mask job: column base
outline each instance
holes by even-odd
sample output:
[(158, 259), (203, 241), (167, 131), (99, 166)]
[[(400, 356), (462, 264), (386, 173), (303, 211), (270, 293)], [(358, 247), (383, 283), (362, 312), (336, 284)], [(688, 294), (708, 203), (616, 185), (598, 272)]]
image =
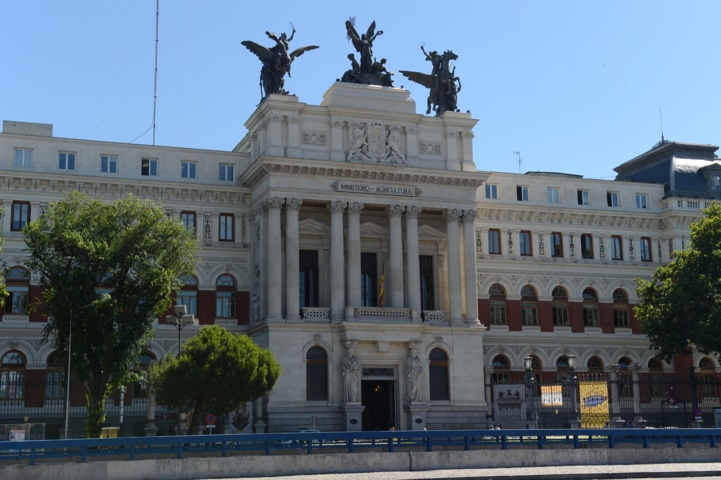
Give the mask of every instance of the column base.
[(149, 420), (146, 424), (144, 428), (144, 435), (147, 436), (157, 436), (159, 429), (155, 424), (153, 420)]

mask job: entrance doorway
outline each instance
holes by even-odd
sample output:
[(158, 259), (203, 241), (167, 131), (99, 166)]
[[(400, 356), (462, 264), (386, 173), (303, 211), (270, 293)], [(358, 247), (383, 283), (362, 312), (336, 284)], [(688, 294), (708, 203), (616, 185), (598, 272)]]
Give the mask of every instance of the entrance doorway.
[(398, 428), (395, 411), (396, 398), (395, 387), (395, 381), (391, 380), (362, 380), (361, 402), (364, 407), (362, 418), (362, 430), (367, 431), (374, 431), (387, 430), (391, 427)]

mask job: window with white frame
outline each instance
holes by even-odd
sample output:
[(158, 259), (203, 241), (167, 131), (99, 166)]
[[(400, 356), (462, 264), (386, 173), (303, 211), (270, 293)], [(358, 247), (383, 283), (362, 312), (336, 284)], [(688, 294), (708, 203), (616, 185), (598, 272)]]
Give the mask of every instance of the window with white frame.
[(485, 184), (485, 197), (488, 199), (497, 199), (498, 197), (498, 186), (495, 184)]
[(501, 254), (500, 234), (500, 230), (496, 229), (488, 229), (488, 250), (489, 254)]
[(611, 242), (612, 260), (623, 260), (623, 244), (622, 237), (618, 235), (613, 235), (611, 238)]
[(591, 234), (581, 234), (581, 241), (582, 259), (594, 259), (593, 244), (593, 240)]
[(235, 306), (236, 290), (236, 283), (234, 278), (228, 274), (222, 274), (216, 282), (216, 317), (221, 318), (235, 318), (236, 314)]
[(26, 224), (30, 221), (30, 217), (31, 207), (29, 202), (19, 201), (15, 201), (12, 203), (11, 220), (11, 231), (22, 231)]
[(14, 150), (14, 167), (32, 167), (32, 153), (33, 153), (31, 149), (23, 149), (19, 148)]
[(583, 316), (584, 326), (589, 327), (599, 327), (598, 296), (594, 289), (589, 288), (585, 288), (582, 294), (583, 301), (582, 305), (583, 309)]
[(75, 162), (76, 154), (71, 152), (59, 152), (58, 159), (58, 168), (61, 170), (75, 170)]
[(521, 291), (521, 322), (523, 326), (534, 326), (538, 325), (538, 310), (537, 295), (535, 289), (529, 285), (525, 285)]
[(618, 192), (607, 192), (607, 205), (610, 207), (619, 207), (619, 196)]
[(219, 164), (219, 181), (234, 181), (234, 169), (233, 165), (227, 164)]
[(588, 190), (578, 190), (577, 193), (578, 204), (581, 205), (589, 205), (590, 203), (589, 196), (590, 194)]
[(149, 158), (141, 158), (141, 176), (158, 176), (158, 160)]
[(651, 248), (652, 245), (650, 237), (641, 237), (640, 239), (641, 261), (650, 262), (652, 261), (652, 252)]
[(548, 201), (549, 203), (556, 204), (560, 203), (560, 195), (559, 188), (555, 187), (547, 187), (547, 191)]
[(529, 201), (529, 191), (527, 186), (522, 186), (520, 185), (516, 187), (517, 189), (517, 200), (526, 202)]
[(186, 230), (192, 233), (196, 233), (196, 224), (197, 218), (195, 212), (187, 211), (181, 211), (180, 215), (180, 219), (183, 226)]
[(219, 218), (219, 241), (234, 241), (234, 215), (225, 213), (221, 213), (218, 218)]
[(184, 284), (181, 290), (177, 292), (176, 304), (185, 306), (187, 315), (198, 315), (198, 310), (197, 299), (198, 281), (196, 277), (192, 275), (185, 275), (180, 278)]
[(559, 258), (563, 257), (563, 251), (562, 234), (559, 232), (552, 232), (550, 236), (551, 246), (551, 256), (554, 257)]
[(553, 299), (552, 306), (552, 317), (554, 326), (569, 326), (568, 301), (568, 295), (566, 289), (560, 286), (558, 286), (553, 289), (552, 294)]
[(532, 236), (530, 231), (522, 231), (519, 233), (520, 251), (520, 255), (525, 256), (532, 256)]
[(101, 155), (100, 160), (101, 173), (113, 173), (113, 174), (118, 172), (118, 161), (117, 156), (107, 155)]
[(638, 193), (635, 195), (636, 203), (636, 207), (640, 209), (644, 209), (648, 208), (647, 201), (647, 195), (642, 193)]
[(188, 179), (197, 179), (197, 163), (189, 161), (181, 161), (181, 178)]
[(5, 313), (12, 314), (28, 314), (30, 278), (28, 270), (19, 266), (14, 266), (6, 273), (6, 288), (8, 295), (5, 301)]
[(506, 308), (506, 293), (504, 288), (499, 284), (493, 284), (489, 289), (489, 294), (490, 298), (489, 305), (489, 321), (490, 325), (507, 325)]

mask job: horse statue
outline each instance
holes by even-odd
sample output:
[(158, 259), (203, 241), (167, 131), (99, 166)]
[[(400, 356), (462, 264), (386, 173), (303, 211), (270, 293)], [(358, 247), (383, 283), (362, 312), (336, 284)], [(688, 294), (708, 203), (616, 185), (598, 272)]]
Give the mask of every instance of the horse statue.
[(298, 57), (307, 51), (313, 50), (320, 47), (312, 45), (299, 48), (289, 53), (289, 43), (293, 39), (295, 32), (294, 28), (289, 38), (284, 32), (279, 36), (271, 32), (265, 32), (268, 37), (276, 42), (274, 46), (270, 48), (265, 47), (254, 42), (246, 40), (240, 43), (258, 57), (263, 64), (260, 75), (261, 90), (261, 101), (271, 94), (278, 94), (285, 95), (290, 94), (284, 88), (284, 77), (286, 73), (290, 76), (292, 62)]
[(453, 111), (457, 110), (457, 94), (461, 89), (460, 78), (455, 76), (455, 66), (451, 71), (450, 62), (459, 58), (456, 54), (449, 50), (440, 55), (435, 51), (428, 53), (421, 47), (427, 59), (433, 63), (433, 69), (431, 74), (409, 71), (399, 70), (403, 75), (413, 82), (420, 84), (430, 89), (429, 95), (427, 101), (427, 109), (426, 114), (430, 114), (434, 110), (437, 117), (448, 111)]

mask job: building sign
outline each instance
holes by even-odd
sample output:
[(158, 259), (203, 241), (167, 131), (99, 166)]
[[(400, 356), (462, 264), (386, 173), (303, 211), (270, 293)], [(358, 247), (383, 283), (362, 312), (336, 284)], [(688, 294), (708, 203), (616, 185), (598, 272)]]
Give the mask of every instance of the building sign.
[(331, 188), (335, 191), (340, 192), (369, 194), (414, 197), (420, 195), (421, 191), (416, 187), (401, 185), (380, 185), (343, 182), (338, 181), (331, 184)]
[(579, 382), (580, 398), (581, 428), (602, 428), (606, 426), (609, 420), (608, 384), (604, 381), (593, 381), (589, 382)]
[(541, 385), (541, 400), (542, 406), (547, 407), (563, 406), (562, 388), (561, 385)]

